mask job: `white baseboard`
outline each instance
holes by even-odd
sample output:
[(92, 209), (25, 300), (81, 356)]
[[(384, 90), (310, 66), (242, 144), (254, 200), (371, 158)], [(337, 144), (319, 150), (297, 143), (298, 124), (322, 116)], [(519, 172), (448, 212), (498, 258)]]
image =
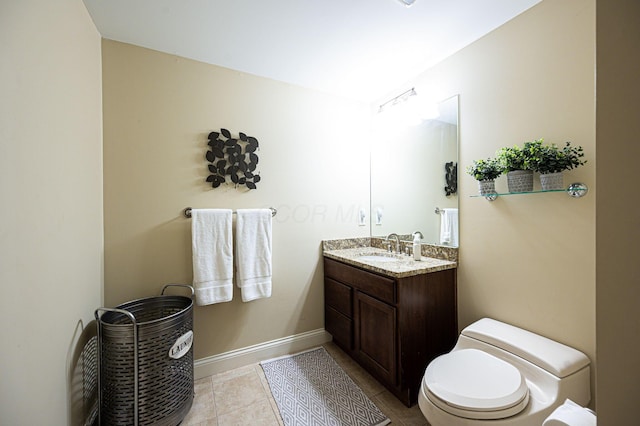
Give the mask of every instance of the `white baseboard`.
[(194, 361), (194, 379), (198, 379), (264, 360), (301, 351), (307, 349), (324, 344), (332, 339), (331, 335), (323, 329), (319, 329), (278, 339), (247, 347), (200, 359)]

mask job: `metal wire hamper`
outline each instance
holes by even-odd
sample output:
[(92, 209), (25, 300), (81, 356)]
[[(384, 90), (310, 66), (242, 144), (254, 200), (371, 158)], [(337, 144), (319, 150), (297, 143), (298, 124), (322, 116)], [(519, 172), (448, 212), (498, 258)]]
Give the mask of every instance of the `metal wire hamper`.
[[(134, 425), (175, 426), (182, 421), (191, 408), (194, 393), (192, 333), (193, 321), (193, 288), (187, 285), (169, 284), (163, 287), (160, 296), (131, 301), (114, 308), (98, 308), (95, 312), (98, 329), (98, 371), (99, 425)], [(191, 297), (163, 295), (167, 287), (184, 287), (190, 289)]]

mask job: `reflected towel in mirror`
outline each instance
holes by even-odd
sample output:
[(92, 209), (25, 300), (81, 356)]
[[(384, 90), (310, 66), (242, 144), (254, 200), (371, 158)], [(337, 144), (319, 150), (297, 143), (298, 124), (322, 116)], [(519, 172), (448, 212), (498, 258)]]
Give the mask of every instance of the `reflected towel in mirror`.
[(445, 245), (453, 246), (458, 247), (458, 209), (454, 208), (445, 208), (441, 210), (441, 219), (440, 240), (440, 244)]

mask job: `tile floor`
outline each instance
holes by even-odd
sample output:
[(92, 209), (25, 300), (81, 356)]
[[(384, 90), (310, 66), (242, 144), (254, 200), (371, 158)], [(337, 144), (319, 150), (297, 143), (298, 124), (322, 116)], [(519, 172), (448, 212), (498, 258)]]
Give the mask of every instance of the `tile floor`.
[[(192, 408), (180, 426), (245, 426), (278, 426), (283, 424), (262, 369), (258, 364), (254, 364), (201, 379), (195, 382), (195, 396)], [(391, 421), (393, 426), (429, 426), (416, 404), (410, 408), (406, 407), (333, 343), (329, 342), (323, 346), (344, 370), (365, 393)]]

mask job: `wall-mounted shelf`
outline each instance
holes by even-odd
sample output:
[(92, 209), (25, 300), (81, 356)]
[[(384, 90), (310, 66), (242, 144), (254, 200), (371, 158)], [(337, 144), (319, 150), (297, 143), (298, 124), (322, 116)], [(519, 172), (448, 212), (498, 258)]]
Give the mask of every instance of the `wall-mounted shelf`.
[(478, 198), (482, 197), (490, 201), (494, 201), (499, 196), (523, 195), (526, 194), (549, 193), (556, 192), (564, 192), (573, 198), (578, 198), (582, 197), (587, 194), (588, 188), (585, 184), (581, 183), (573, 183), (565, 189), (549, 190), (542, 190), (523, 192), (517, 192), (497, 193), (481, 195), (474, 195), (470, 197)]

